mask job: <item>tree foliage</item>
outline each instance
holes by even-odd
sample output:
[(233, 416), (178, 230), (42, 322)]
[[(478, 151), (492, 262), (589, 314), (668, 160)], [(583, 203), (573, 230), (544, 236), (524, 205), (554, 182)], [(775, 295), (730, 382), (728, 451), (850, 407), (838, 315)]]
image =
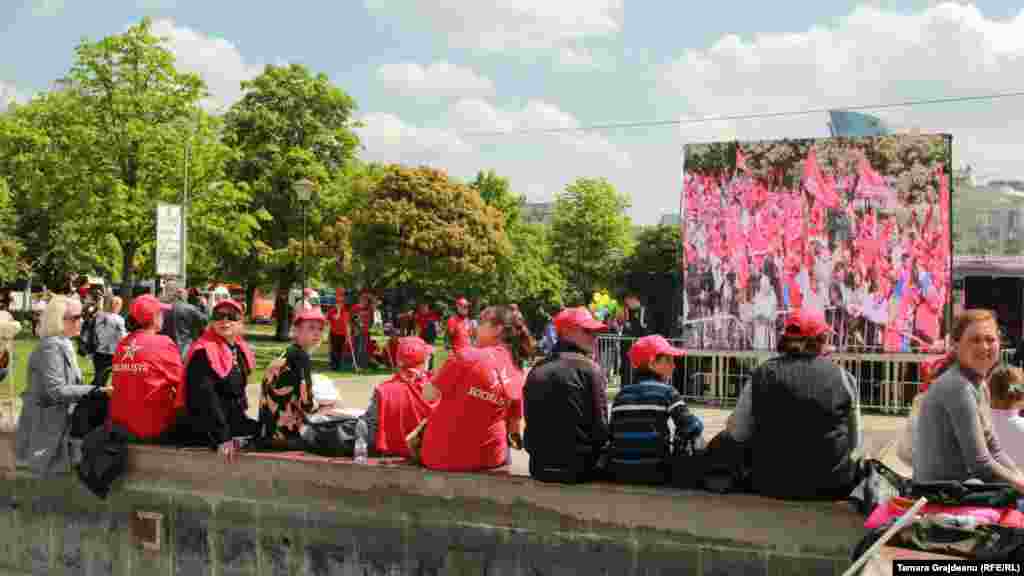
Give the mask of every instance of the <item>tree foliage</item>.
[[(250, 212), (264, 211), (273, 218), (261, 229), (253, 254), (248, 254), (232, 267), (240, 271), (261, 269), (276, 280), (278, 295), (275, 308), (278, 322), (277, 337), (286, 338), (290, 317), (286, 293), (299, 280), (302, 269), (304, 213), (306, 233), (305, 242), (307, 257), (326, 251), (321, 232), (324, 225), (337, 226), (337, 216), (326, 213), (322, 206), (342, 203), (331, 198), (345, 189), (335, 185), (336, 177), (352, 159), (359, 142), (353, 129), (354, 100), (322, 74), (313, 74), (304, 66), (293, 64), (288, 66), (267, 66), (258, 77), (242, 83), (244, 95), (226, 114), (225, 142), (237, 151), (237, 156), (228, 163), (228, 174), (233, 181), (246, 184), (251, 194)], [(303, 206), (293, 190), (294, 184), (305, 177), (319, 185), (314, 199)], [(321, 268), (314, 261), (307, 270), (314, 273)], [(336, 241), (339, 232), (332, 228), (328, 236)], [(257, 280), (251, 275), (245, 275), (246, 284)]]
[(680, 226), (660, 225), (643, 227), (636, 236), (634, 251), (621, 262), (621, 270), (623, 275), (634, 273), (657, 274), (670, 274), (679, 270), (681, 254), (681, 231)]
[(426, 167), (418, 168), (390, 166), (365, 203), (353, 215), (352, 247), (364, 264), (364, 282), (372, 288), (410, 287), (416, 293), (437, 294), (468, 290), (496, 271), (499, 260), (512, 251), (505, 233), (504, 215), (484, 202), (473, 188), (450, 179), (444, 172)]
[(140, 263), (140, 250), (154, 242), (156, 205), (159, 201), (178, 201), (180, 191), (170, 186), (182, 165), (181, 156), (168, 154), (168, 146), (183, 142), (183, 127), (196, 117), (199, 100), (206, 95), (205, 85), (197, 75), (179, 72), (174, 66), (174, 57), (162, 40), (151, 33), (151, 22), (146, 19), (121, 34), (107, 37), (97, 42), (84, 41), (76, 49), (76, 59), (67, 80), (68, 90), (81, 99), (83, 114), (78, 128), (84, 137), (79, 143), (89, 147), (78, 150), (80, 161), (92, 164), (77, 166), (79, 175), (95, 174), (88, 179), (90, 204), (83, 210), (96, 218), (97, 232), (113, 238), (120, 248), (122, 259), (122, 281), (131, 286)]
[(625, 210), (631, 205), (628, 195), (620, 193), (604, 178), (579, 178), (565, 189), (556, 199), (552, 228), (553, 259), (567, 281), (571, 300), (575, 302), (589, 302), (594, 291), (608, 286), (613, 278), (619, 261), (628, 254), (631, 248), (631, 221)]
[(9, 282), (14, 279), (24, 266), (20, 258), (23, 247), (15, 235), (16, 223), (16, 218), (6, 182), (0, 178), (0, 282)]
[(479, 171), (470, 186), (477, 191), (484, 202), (500, 211), (505, 217), (506, 225), (512, 225), (520, 220), (525, 199), (522, 195), (512, 192), (508, 179), (497, 175), (494, 170)]

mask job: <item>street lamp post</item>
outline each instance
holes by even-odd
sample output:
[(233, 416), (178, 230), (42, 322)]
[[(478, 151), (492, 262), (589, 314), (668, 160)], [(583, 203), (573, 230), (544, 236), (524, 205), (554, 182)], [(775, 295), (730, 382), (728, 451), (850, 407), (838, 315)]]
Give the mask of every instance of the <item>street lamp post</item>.
[(307, 287), (306, 258), (306, 245), (307, 241), (306, 218), (306, 206), (311, 197), (314, 187), (314, 183), (304, 178), (292, 185), (297, 197), (302, 205), (303, 234), (302, 245), (302, 293), (300, 296), (300, 303), (305, 297), (305, 291)]

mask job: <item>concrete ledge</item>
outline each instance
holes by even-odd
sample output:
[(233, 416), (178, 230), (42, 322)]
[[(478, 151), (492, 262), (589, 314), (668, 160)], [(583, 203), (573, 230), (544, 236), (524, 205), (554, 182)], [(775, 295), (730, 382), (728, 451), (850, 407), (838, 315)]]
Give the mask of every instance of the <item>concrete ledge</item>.
[[(530, 572), (523, 566), (543, 561), (582, 573), (631, 574), (659, 574), (647, 567), (674, 565), (666, 574), (840, 574), (848, 563), (850, 551), (863, 534), (862, 519), (844, 503), (793, 503), (745, 495), (718, 495), (661, 488), (603, 484), (568, 486), (546, 484), (506, 473), (464, 474), (435, 472), (390, 460), (362, 466), (343, 460), (291, 454), (244, 454), (231, 466), (212, 452), (145, 446), (129, 447), (129, 472), (105, 503), (97, 500), (72, 478), (41, 481), (13, 468), (13, 433), (0, 436), (0, 534), (36, 534), (39, 538), (15, 538), (9, 551), (0, 542), (0, 568), (32, 570), (61, 563), (55, 548), (83, 516), (91, 527), (114, 533), (118, 558), (134, 549), (125, 523), (134, 510), (154, 510), (174, 520), (164, 536), (172, 549), (166, 561), (178, 567), (177, 573), (210, 573), (205, 566), (218, 566), (221, 574), (288, 574), (301, 566), (329, 566), (331, 554), (350, 559), (369, 555), (388, 556), (398, 574), (413, 573), (427, 555), (447, 554), (438, 567), (446, 574), (461, 561), (468, 566), (490, 565), (508, 555), (504, 564), (517, 569), (466, 573), (506, 574), (553, 573), (547, 569)], [(263, 568), (275, 552), (258, 552), (268, 538), (279, 538), (284, 571), (267, 571)], [(345, 550), (330, 552), (340, 530), (358, 542)], [(196, 530), (222, 536), (189, 540)], [(332, 574), (336, 571), (301, 568), (301, 573)], [(226, 538), (242, 548), (222, 550)], [(20, 558), (17, 564), (5, 565), (3, 557)], [(200, 572), (180, 571), (182, 565), (195, 566)], [(228, 570), (236, 559), (245, 565)], [(326, 533), (335, 536), (316, 545)]]

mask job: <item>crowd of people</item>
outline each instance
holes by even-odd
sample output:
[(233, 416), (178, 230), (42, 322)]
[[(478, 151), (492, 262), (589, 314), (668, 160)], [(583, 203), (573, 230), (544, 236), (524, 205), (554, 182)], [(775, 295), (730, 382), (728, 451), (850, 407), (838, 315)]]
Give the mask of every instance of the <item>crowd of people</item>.
[[(325, 315), (318, 306), (300, 306), (294, 314), (291, 345), (264, 371), (258, 407), (251, 411), (247, 392), (256, 357), (244, 337), (244, 306), (229, 297), (215, 300), (198, 336), (182, 345), (182, 333), (167, 321), (180, 311), (187, 322), (193, 311), (147, 294), (132, 300), (126, 326), (119, 314), (121, 302), (113, 297), (94, 320), (96, 376), (91, 384), (84, 382), (72, 340), (80, 336), (84, 303), (76, 296), (53, 296), (40, 319), (40, 341), (31, 355), (16, 443), (17, 463), (43, 475), (69, 470), (81, 457), (69, 435), (68, 410), (91, 395), (109, 398), (103, 431), (126, 441), (208, 447), (231, 461), (241, 450), (298, 450), (349, 457), (360, 440), (372, 455), (402, 457), (436, 470), (477, 471), (508, 465), (513, 450), (527, 451), (530, 475), (541, 481), (574, 483), (597, 479), (652, 483), (670, 482), (680, 462), (700, 452), (703, 484), (717, 490), (744, 490), (787, 499), (843, 499), (865, 478), (863, 432), (855, 377), (830, 358), (834, 328), (819, 309), (798, 309), (786, 315), (778, 339), (778, 355), (755, 368), (722, 432), (705, 443), (702, 423), (671, 384), (678, 358), (686, 353), (657, 334), (642, 335), (624, 352), (632, 374), (609, 402), (607, 376), (595, 359), (597, 337), (611, 328), (583, 307), (563, 309), (552, 318), (553, 343), (538, 359), (534, 338), (515, 305), (487, 306), (472, 320), (466, 299), (455, 300), (455, 312), (438, 331), (441, 316), (422, 304), (410, 315), (417, 334), (396, 336), (385, 348), (395, 374), (375, 387), (368, 408), (355, 411), (319, 394), (311, 357), (328, 332), (333, 363), (339, 361), (337, 348), (359, 332), (334, 328), (347, 311), (341, 291), (336, 305)], [(1016, 464), (1024, 436), (1024, 372), (1001, 366), (997, 322), (993, 312), (970, 309), (957, 318), (951, 333), (952, 351), (925, 371), (929, 384), (916, 399), (905, 451), (918, 481), (976, 480), (1006, 482), (1024, 491), (1024, 474)], [(432, 371), (433, 344), (426, 339), (443, 331), (449, 351), (446, 361)], [(636, 306), (631, 321), (642, 324), (644, 316)], [(366, 305), (353, 313), (372, 314)], [(109, 365), (109, 380), (99, 373)]]
[(823, 312), (836, 329), (831, 344), (841, 349), (899, 352), (924, 351), (941, 341), (942, 309), (950, 290), (951, 246), (949, 234), (949, 178), (938, 164), (927, 177), (928, 185), (919, 202), (898, 195), (896, 188), (876, 172), (861, 152), (852, 171), (820, 167), (813, 147), (804, 161), (799, 184), (787, 188), (781, 174), (766, 180), (753, 177), (739, 148), (733, 175), (687, 174), (684, 187), (686, 221), (684, 313), (687, 336), (694, 346), (724, 349), (774, 349), (778, 327), (788, 310), (800, 308)]

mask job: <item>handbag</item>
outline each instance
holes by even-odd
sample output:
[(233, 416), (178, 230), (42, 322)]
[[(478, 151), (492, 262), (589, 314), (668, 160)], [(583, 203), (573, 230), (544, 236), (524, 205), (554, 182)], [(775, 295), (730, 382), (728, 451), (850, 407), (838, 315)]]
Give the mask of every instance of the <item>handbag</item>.
[(84, 397), (78, 401), (69, 416), (69, 434), (71, 438), (83, 438), (95, 429), (103, 425), (107, 418), (109, 407), (109, 398), (103, 391), (101, 386), (97, 385)]
[(304, 436), (309, 446), (309, 450), (318, 455), (329, 457), (353, 457), (357, 434), (358, 417), (345, 415), (333, 416), (314, 415), (306, 418), (306, 423), (311, 430)]
[(682, 441), (676, 441), (671, 458), (670, 475), (670, 480), (673, 487), (684, 489), (698, 489), (702, 487), (706, 468), (706, 449), (700, 437)]

